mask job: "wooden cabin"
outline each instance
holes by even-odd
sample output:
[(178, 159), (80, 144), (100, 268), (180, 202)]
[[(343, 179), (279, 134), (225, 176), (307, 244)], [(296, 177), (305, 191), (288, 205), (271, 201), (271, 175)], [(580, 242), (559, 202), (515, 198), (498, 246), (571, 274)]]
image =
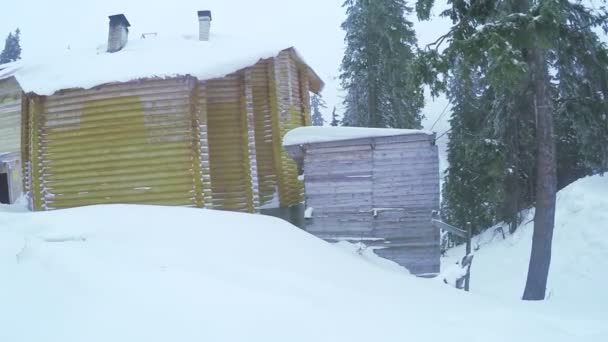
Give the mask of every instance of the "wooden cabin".
[[(24, 158), (28, 163), (26, 188), (31, 192), (35, 211), (97, 204), (126, 203), (172, 205), (254, 212), (267, 208), (291, 207), (303, 201), (303, 186), (297, 177), (297, 167), (281, 148), (282, 137), (287, 131), (310, 123), (309, 92), (319, 92), (324, 84), (317, 75), (300, 57), (293, 47), (269, 48), (254, 42), (217, 38), (202, 31), (200, 40), (188, 37), (164, 38), (160, 35), (131, 41), (126, 38), (130, 24), (121, 15), (110, 17), (110, 34), (107, 51), (84, 56), (68, 56), (56, 62), (23, 67), (17, 75), (26, 93), (23, 109), (24, 140), (22, 146)], [(209, 29), (210, 13), (202, 10), (199, 15), (209, 15), (201, 31)]]
[(424, 276), (435, 276), (440, 270), (440, 250), (439, 231), (431, 226), (432, 211), (439, 208), (440, 196), (438, 148), (435, 144), (435, 135), (426, 131), (335, 127), (303, 127), (289, 132), (284, 141), (285, 148), (291, 157), (299, 164), (305, 186), (306, 220), (305, 230), (317, 236), (332, 242), (340, 241), (361, 242), (374, 249), (375, 253), (408, 268), (412, 274)]
[(22, 170), (20, 157), (21, 135), (21, 99), (22, 91), (18, 83), (13, 75), (16, 70), (17, 63), (0, 65), (0, 203), (7, 204), (14, 203), (22, 194)]

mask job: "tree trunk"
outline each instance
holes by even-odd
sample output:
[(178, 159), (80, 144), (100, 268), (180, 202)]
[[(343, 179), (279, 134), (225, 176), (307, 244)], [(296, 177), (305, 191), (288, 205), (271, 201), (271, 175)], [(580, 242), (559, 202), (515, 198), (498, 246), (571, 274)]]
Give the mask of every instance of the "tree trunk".
[(532, 77), (534, 95), (536, 120), (537, 167), (536, 206), (531, 254), (525, 290), (523, 296), (523, 300), (543, 300), (545, 297), (547, 281), (551, 258), (552, 239), (554, 226), (557, 184), (555, 148), (551, 98), (549, 92), (549, 77), (546, 65), (544, 50), (538, 46), (529, 51), (529, 65)]

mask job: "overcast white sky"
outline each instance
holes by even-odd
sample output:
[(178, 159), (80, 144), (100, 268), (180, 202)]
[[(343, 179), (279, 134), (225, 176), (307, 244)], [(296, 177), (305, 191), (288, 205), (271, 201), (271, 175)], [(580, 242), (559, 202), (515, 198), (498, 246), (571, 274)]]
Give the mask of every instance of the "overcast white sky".
[[(327, 119), (334, 105), (340, 109), (342, 100), (338, 77), (340, 64), (344, 49), (344, 34), (340, 27), (345, 18), (341, 0), (177, 0), (161, 1), (139, 0), (5, 0), (0, 9), (0, 35), (2, 39), (12, 30), (18, 27), (22, 30), (23, 57), (52, 55), (67, 49), (94, 49), (107, 40), (108, 15), (124, 13), (132, 24), (130, 37), (139, 37), (141, 33), (152, 32), (167, 34), (197, 33), (198, 27), (196, 10), (210, 9), (213, 13), (212, 30), (225, 34), (264, 37), (292, 43), (327, 84), (323, 95), (329, 107), (326, 112)], [(431, 22), (415, 23), (420, 45), (427, 44), (449, 29), (449, 21), (436, 19)], [(429, 128), (445, 107), (447, 100), (427, 98), (427, 105), (424, 112), (427, 117), (425, 127)], [(449, 128), (446, 114), (443, 120), (434, 127), (439, 134)]]

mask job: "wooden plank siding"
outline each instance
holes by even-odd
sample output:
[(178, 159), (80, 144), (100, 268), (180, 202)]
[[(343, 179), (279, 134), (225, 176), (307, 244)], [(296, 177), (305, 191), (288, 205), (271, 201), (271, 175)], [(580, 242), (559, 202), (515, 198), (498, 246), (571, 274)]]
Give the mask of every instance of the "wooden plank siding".
[[(439, 208), (439, 167), (437, 146), (434, 145), (434, 136), (423, 134), (412, 134), (399, 136), (356, 139), (308, 144), (300, 147), (303, 151), (303, 168), (305, 179), (306, 206), (313, 209), (313, 217), (307, 221), (306, 230), (322, 238), (332, 241), (341, 240), (362, 241), (377, 248), (375, 252), (406, 267), (414, 274), (433, 274), (439, 272), (439, 232), (431, 226), (431, 212)], [(292, 155), (297, 156), (300, 152), (289, 146)]]
[(0, 153), (15, 152), (20, 152), (21, 136), (21, 99), (22, 91), (14, 77), (0, 80)]
[(17, 136), (22, 138), (21, 150), (26, 188), (32, 192), (33, 206), (37, 211), (94, 204), (127, 203), (174, 205), (253, 212), (262, 208), (297, 205), (303, 201), (303, 185), (297, 178), (298, 168), (282, 149), (282, 138), (289, 130), (307, 124), (310, 120), (309, 98), (311, 70), (297, 58), (294, 50), (288, 49), (271, 58), (221, 78), (200, 81), (191, 75), (162, 79), (147, 79), (101, 85), (91, 89), (67, 89), (50, 96), (26, 95), (19, 118), (23, 123)]

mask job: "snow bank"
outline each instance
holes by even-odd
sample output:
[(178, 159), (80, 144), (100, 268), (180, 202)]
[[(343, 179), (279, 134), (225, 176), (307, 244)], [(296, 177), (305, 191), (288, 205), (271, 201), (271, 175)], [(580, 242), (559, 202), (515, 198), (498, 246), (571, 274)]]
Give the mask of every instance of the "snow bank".
[(9, 205), (0, 203), (0, 215), (4, 212), (20, 212), (24, 213), (30, 211), (28, 207), (28, 200), (26, 196), (27, 195), (21, 195), (15, 202), (15, 203)]
[[(604, 322), (608, 322), (608, 292), (605, 287), (608, 282), (608, 177), (596, 176), (581, 179), (558, 193), (552, 258), (548, 286), (548, 299), (544, 306), (547, 310), (567, 312), (576, 312), (586, 316), (602, 318)], [(533, 226), (533, 212), (529, 212), (524, 222), (513, 235), (509, 236), (507, 227), (498, 226), (473, 239), (473, 247), (477, 247), (471, 271), (471, 291), (478, 294), (509, 299), (521, 298), (525, 284), (530, 254)], [(464, 246), (449, 250), (442, 267), (446, 268), (464, 255)], [(498, 228), (502, 228), (507, 236), (504, 240)]]
[(182, 208), (113, 205), (34, 213), (0, 213), (0, 341), (23, 342), (192, 341), (405, 341), (605, 341), (608, 334), (603, 324), (577, 323), (575, 330), (564, 325), (571, 313), (540, 314), (529, 304), (517, 301), (500, 303), (452, 289), (436, 281), (415, 278), (386, 264), (382, 267), (355, 253), (330, 245), (279, 219), (262, 216), (217, 211)]
[(322, 142), (348, 140), (361, 138), (382, 137), (416, 134), (432, 135), (432, 132), (420, 130), (402, 129), (378, 128), (346, 127), (314, 126), (308, 127), (301, 127), (291, 130), (284, 137), (283, 142), (283, 146), (288, 146)]
[(263, 42), (216, 34), (211, 35), (210, 41), (199, 41), (195, 36), (183, 36), (173, 37), (160, 35), (143, 39), (131, 39), (121, 51), (114, 53), (107, 53), (104, 45), (96, 51), (66, 51), (63, 55), (23, 61), (21, 68), (16, 71), (16, 77), (25, 92), (33, 92), (40, 95), (51, 95), (60, 89), (79, 88), (88, 89), (98, 85), (113, 82), (124, 82), (137, 79), (158, 77), (165, 78), (183, 75), (191, 75), (203, 80), (221, 77), (254, 64), (261, 59), (275, 57), (279, 52), (293, 45), (285, 43), (278, 43), (271, 40)]

